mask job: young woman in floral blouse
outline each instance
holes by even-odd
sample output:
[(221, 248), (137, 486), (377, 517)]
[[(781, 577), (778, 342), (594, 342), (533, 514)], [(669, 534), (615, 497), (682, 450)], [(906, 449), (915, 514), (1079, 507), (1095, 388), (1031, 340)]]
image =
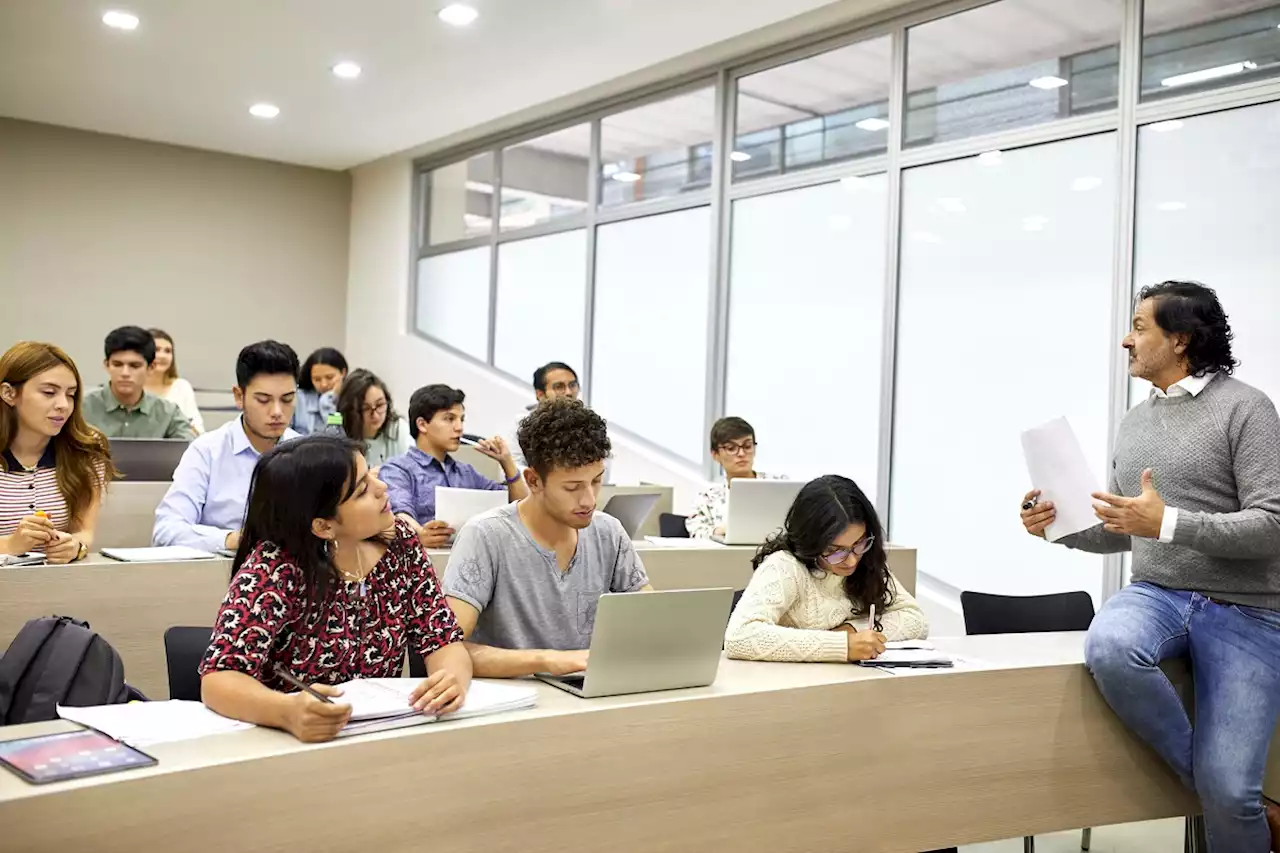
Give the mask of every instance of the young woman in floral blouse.
[(350, 718), (350, 706), (340, 701), (328, 705), (305, 692), (294, 692), (277, 667), (328, 696), (340, 697), (341, 690), (333, 686), (357, 678), (394, 677), (400, 674), (407, 649), (424, 655), (429, 675), (412, 693), (410, 704), (429, 715), (461, 708), (473, 672), (463, 638), (415, 531), (391, 514), (384, 484), (372, 475), (357, 443), (333, 435), (314, 435), (280, 444), (261, 457), (255, 469), (241, 544), (234, 560), (232, 581), (215, 623), (211, 643), (200, 665), (204, 704), (224, 716), (282, 729), (307, 742), (333, 739)]
[(694, 510), (685, 523), (690, 537), (706, 539), (723, 536), (729, 487), (732, 479), (785, 479), (754, 471), (756, 444), (754, 429), (747, 421), (739, 417), (725, 417), (715, 422), (710, 434), (710, 448), (714, 459), (724, 470), (724, 480), (711, 485), (700, 493), (696, 500)]

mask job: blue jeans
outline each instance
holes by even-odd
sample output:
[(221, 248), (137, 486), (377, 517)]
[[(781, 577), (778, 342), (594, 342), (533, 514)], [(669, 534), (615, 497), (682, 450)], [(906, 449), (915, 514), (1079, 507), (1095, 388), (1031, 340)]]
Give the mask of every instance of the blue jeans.
[[(1262, 802), (1262, 783), (1270, 740), (1280, 712), (1280, 612), (1218, 603), (1196, 593), (1167, 589), (1148, 583), (1133, 583), (1108, 601), (1093, 621), (1086, 640), (1086, 660), (1104, 698), (1126, 725), (1158, 752), (1201, 801), (1212, 853), (1268, 853), (1271, 843)], [(1158, 665), (1162, 660), (1189, 657), (1195, 687), (1194, 729), (1178, 693)]]

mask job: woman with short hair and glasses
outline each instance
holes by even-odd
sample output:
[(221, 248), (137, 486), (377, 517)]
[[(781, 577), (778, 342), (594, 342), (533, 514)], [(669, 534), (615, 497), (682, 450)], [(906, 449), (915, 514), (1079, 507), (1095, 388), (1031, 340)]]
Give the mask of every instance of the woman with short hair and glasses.
[(369, 370), (357, 369), (346, 377), (337, 400), (337, 410), (342, 416), (343, 429), (349, 438), (361, 443), (366, 461), (371, 468), (377, 468), (389, 459), (407, 453), (409, 445), (407, 431), (400, 422), (400, 416), (394, 409), (390, 393), (385, 383)]
[(754, 574), (730, 618), (724, 643), (729, 656), (736, 659), (800, 662), (842, 662), (874, 659), (884, 651), (886, 641), (926, 638), (929, 625), (920, 607), (889, 571), (881, 524), (871, 502), (851, 479), (828, 474), (804, 485), (787, 514), (784, 528), (761, 547), (753, 561)]
[(698, 495), (693, 512), (686, 521), (686, 529), (692, 538), (706, 539), (723, 536), (729, 488), (733, 479), (785, 479), (785, 477), (770, 475), (753, 470), (757, 445), (753, 427), (741, 417), (720, 418), (713, 426), (710, 435), (710, 448), (713, 459), (721, 466), (725, 479), (709, 486)]

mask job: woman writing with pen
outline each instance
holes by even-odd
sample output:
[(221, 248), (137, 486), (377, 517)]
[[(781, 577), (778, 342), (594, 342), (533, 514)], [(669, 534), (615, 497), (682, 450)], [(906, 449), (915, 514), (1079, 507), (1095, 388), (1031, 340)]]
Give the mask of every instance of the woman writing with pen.
[[(279, 445), (262, 456), (255, 467), (241, 543), (232, 564), (231, 584), (215, 622), (210, 645), (200, 665), (203, 700), (208, 707), (224, 716), (286, 730), (305, 742), (332, 740), (348, 721), (351, 707), (341, 701), (339, 684), (358, 678), (390, 678), (400, 674), (407, 649), (424, 656), (429, 675), (412, 693), (409, 703), (427, 715), (460, 709), (472, 678), (471, 662), (458, 627), (414, 529), (391, 514), (384, 484), (371, 472), (357, 442), (335, 435), (313, 435)], [(297, 684), (309, 685), (311, 690), (295, 691)]]
[(42, 552), (49, 563), (64, 564), (85, 558), (92, 543), (98, 511), (107, 483), (116, 476), (104, 435), (84, 422), (79, 405), (81, 379), (74, 363), (64, 351), (47, 343), (19, 342), (0, 357), (0, 555), (17, 555), (29, 552)]

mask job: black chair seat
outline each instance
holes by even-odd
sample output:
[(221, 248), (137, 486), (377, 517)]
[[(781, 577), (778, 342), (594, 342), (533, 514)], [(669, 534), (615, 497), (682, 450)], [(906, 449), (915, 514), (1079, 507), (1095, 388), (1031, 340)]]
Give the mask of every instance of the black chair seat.
[(165, 631), (164, 640), (170, 699), (201, 701), (201, 691), (198, 667), (211, 641), (212, 627), (186, 627), (174, 626)]

